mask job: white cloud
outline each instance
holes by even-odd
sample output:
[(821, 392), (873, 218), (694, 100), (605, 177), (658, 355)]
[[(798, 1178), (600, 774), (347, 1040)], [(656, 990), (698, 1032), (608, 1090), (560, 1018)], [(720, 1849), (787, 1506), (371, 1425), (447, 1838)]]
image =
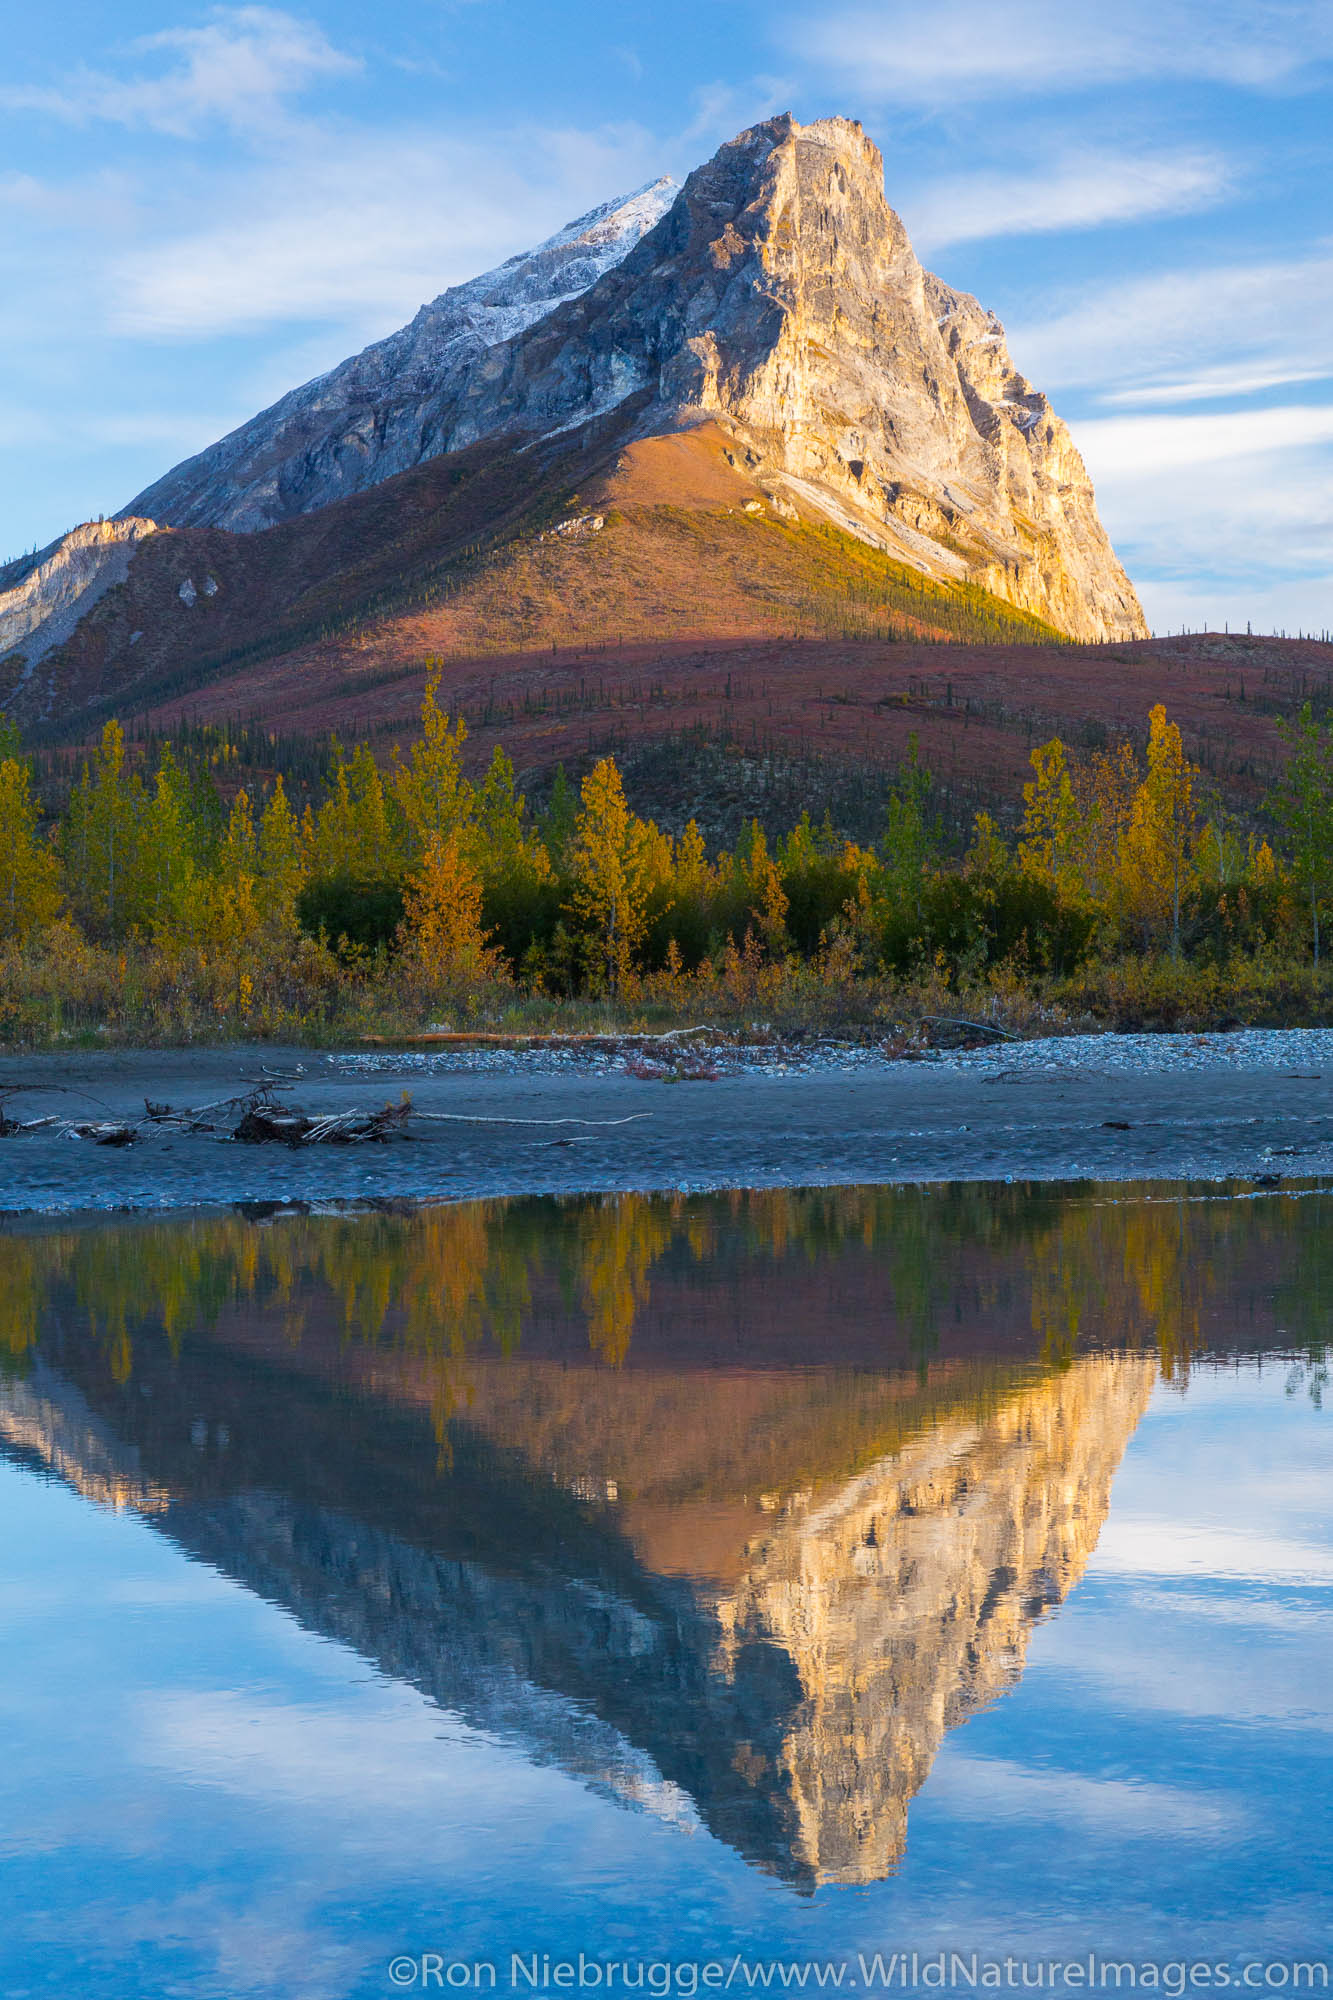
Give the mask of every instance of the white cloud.
[[(1167, 416), (1077, 426), (1075, 434), (1092, 474), (1102, 520), (1138, 588), (1149, 619), (1157, 630), (1254, 625), (1255, 631), (1322, 631), (1333, 624), (1333, 410), (1253, 411), (1218, 418)], [(1317, 420), (1323, 443), (1310, 442), (1311, 420)]]
[(202, 27), (171, 29), (140, 38), (131, 46), (146, 56), (164, 55), (168, 61), (154, 73), (123, 77), (79, 67), (60, 85), (0, 85), (0, 104), (10, 109), (43, 112), (75, 125), (109, 122), (184, 138), (215, 122), (248, 129), (270, 125), (285, 101), (318, 79), (355, 73), (360, 63), (334, 48), (318, 27), (277, 9), (257, 5), (216, 9), (212, 20)]
[(1153, 1784), (1083, 1776), (1075, 1773), (1037, 1769), (1011, 1760), (972, 1755), (946, 1744), (928, 1784), (924, 1797), (963, 1809), (970, 1823), (979, 1819), (1012, 1818), (1155, 1838), (1167, 1833), (1216, 1833), (1239, 1824), (1241, 1814), (1194, 1791)]
[(1162, 473), (1256, 457), (1271, 462), (1273, 454), (1323, 444), (1333, 439), (1333, 405), (1285, 405), (1222, 413), (1139, 415), (1087, 420), (1077, 426), (1077, 443), (1097, 481), (1146, 475), (1157, 479)]
[(1140, 1576), (1225, 1578), (1263, 1583), (1328, 1587), (1333, 1581), (1333, 1548), (1245, 1527), (1144, 1517), (1116, 1516), (1113, 1512), (1099, 1540), (1095, 1560), (1097, 1572)]
[(1227, 183), (1224, 165), (1216, 155), (1190, 155), (1129, 157), (1112, 154), (1069, 153), (1036, 170), (1015, 174), (974, 173), (937, 181), (904, 211), (917, 251), (929, 251), (967, 240), (1090, 227), (1194, 210), (1220, 197)]
[(945, 10), (924, 10), (907, 0), (881, 0), (881, 4), (844, 6), (825, 16), (791, 16), (779, 31), (781, 40), (814, 68), (833, 74), (879, 101), (934, 106), (994, 96), (1048, 95), (1062, 88), (1104, 89), (1114, 83), (1198, 78), (1255, 88), (1289, 85), (1313, 64), (1333, 55), (1333, 16), (1322, 0), (1273, 0), (1259, 9), (1242, 0), (1122, 0), (1113, 8), (1092, 0), (960, 0)]
[(1328, 369), (1274, 368), (1268, 370), (1220, 365), (1201, 368), (1191, 375), (1153, 383), (1138, 384), (1102, 394), (1097, 401), (1109, 407), (1154, 406), (1248, 397), (1325, 380)]
[(1171, 374), (1192, 382), (1200, 369), (1236, 368), (1238, 372), (1309, 380), (1333, 374), (1333, 256), (1323, 251), (1308, 258), (1196, 268), (1096, 288), (1061, 309), (1057, 303), (1030, 324), (1010, 327), (1011, 348), (1024, 371), (1047, 388), (1090, 385), (1104, 393), (1158, 385)]
[(650, 178), (657, 167), (656, 150), (645, 133), (630, 128), (596, 135), (572, 131), (498, 133), (479, 142), (424, 134), (370, 134), (337, 142), (310, 134), (298, 157), (258, 164), (213, 202), (214, 218), (201, 228), (190, 222), (120, 256), (107, 275), (110, 327), (119, 334), (200, 337), (311, 319), (336, 323), (359, 341), (398, 327), (423, 301), (539, 240), (593, 204)]

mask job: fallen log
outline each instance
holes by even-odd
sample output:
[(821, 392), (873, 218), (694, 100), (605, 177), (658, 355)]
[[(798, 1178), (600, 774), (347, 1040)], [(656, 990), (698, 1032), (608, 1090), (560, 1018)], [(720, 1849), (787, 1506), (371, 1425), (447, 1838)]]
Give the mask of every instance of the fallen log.
[(122, 1146), (134, 1143), (139, 1135), (134, 1125), (116, 1121), (91, 1121), (78, 1123), (68, 1123), (66, 1136), (92, 1142), (99, 1145)]

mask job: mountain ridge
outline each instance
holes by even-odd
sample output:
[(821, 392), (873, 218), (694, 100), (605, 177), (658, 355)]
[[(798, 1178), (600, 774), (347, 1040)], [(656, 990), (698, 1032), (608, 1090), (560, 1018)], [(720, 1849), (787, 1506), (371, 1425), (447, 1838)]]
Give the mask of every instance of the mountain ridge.
[(251, 533), (364, 489), (428, 457), (422, 434), (430, 407), (451, 382), (500, 345), (594, 283), (667, 211), (678, 185), (665, 175), (630, 195), (601, 204), (538, 245), (425, 304), (406, 326), (283, 396), (278, 402), (168, 472), (126, 505), (123, 516), (147, 515), (173, 526), (218, 526)]
[[(983, 593), (1007, 643), (1060, 636), (1089, 644), (1144, 636), (1143, 612), (1102, 528), (1083, 462), (1047, 399), (1015, 369), (995, 315), (923, 269), (884, 194), (881, 155), (855, 122), (834, 117), (803, 126), (785, 113), (738, 136), (676, 188), (665, 178), (590, 212), (534, 250), (435, 299), (405, 328), (298, 389), (143, 492), (126, 515), (96, 529), (97, 562), (66, 560), (86, 529), (43, 552), (51, 578), (92, 568), (81, 605), (67, 575), (46, 601), (31, 558), (0, 576), (0, 624), (17, 677), (0, 698), (39, 719), (158, 680), (165, 663), (199, 685), (237, 660), (290, 651), (316, 635), (359, 628), (393, 654), (395, 604), (452, 602), (476, 584), (491, 606), (482, 649), (585, 642), (578, 606), (594, 605), (596, 636), (637, 629), (637, 597), (615, 602), (616, 583), (643, 596), (644, 559), (683, 507), (696, 523), (697, 590), (658, 593), (659, 636), (707, 637), (709, 616), (721, 632), (867, 630), (867, 598), (891, 602), (897, 583), (867, 581), (861, 559), (843, 562), (846, 603), (828, 598), (827, 535), (845, 538), (961, 603)], [(521, 572), (541, 538), (609, 505), (635, 526), (643, 558), (617, 571), (592, 528), (572, 533), (563, 570), (569, 618), (534, 622), (522, 590), (504, 607), (504, 580)], [(749, 543), (771, 580), (756, 591), (737, 554), (735, 516), (806, 537), (806, 553), (773, 582), (774, 531)], [(895, 614), (895, 631), (948, 638), (952, 621)], [(440, 616), (431, 649), (450, 654), (457, 620)], [(760, 603), (757, 621), (736, 614), (736, 601)]]

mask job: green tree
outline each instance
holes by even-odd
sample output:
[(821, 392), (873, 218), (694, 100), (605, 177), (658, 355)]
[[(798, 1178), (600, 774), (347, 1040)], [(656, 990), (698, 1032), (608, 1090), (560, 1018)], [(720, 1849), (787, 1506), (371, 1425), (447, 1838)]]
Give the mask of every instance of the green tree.
[(307, 872), (301, 830), (286, 795), (283, 780), (280, 774), (261, 814), (256, 839), (257, 867), (256, 897), (261, 916), (284, 926), (295, 924), (295, 902)]
[(127, 883), (126, 910), (129, 920), (142, 926), (156, 939), (180, 941), (198, 918), (199, 889), (196, 853), (200, 838), (194, 815), (195, 796), (190, 781), (181, 770), (168, 746), (162, 752), (152, 795), (143, 803), (134, 846), (133, 876)]
[(547, 806), (538, 823), (538, 829), (553, 867), (558, 871), (565, 866), (574, 838), (578, 809), (577, 797), (565, 773), (564, 767), (561, 763), (556, 769)]
[(1266, 803), (1285, 831), (1290, 846), (1294, 873), (1308, 904), (1315, 965), (1321, 958), (1321, 910), (1333, 886), (1333, 731), (1315, 721), (1311, 705), (1307, 700), (1294, 724), (1284, 720), (1278, 725), (1290, 752), (1286, 771)]
[(932, 783), (932, 773), (921, 763), (918, 739), (914, 731), (909, 738), (907, 757), (901, 765), (887, 802), (885, 835), (881, 844), (885, 885), (896, 902), (908, 909), (914, 918), (920, 919), (926, 874), (939, 844), (939, 822), (929, 820), (927, 809)]
[(471, 822), (475, 804), (473, 786), (462, 776), (461, 757), (468, 730), (461, 717), (454, 726), (437, 702), (441, 675), (438, 665), (430, 661), (422, 710), (422, 734), (410, 747), (407, 762), (397, 761), (391, 785), (404, 819), (409, 863), (422, 856), (433, 838), (442, 839)]
[(114, 939), (122, 936), (130, 920), (130, 894), (134, 878), (143, 794), (139, 778), (126, 773), (123, 729), (114, 718), (105, 724), (99, 748), (72, 795), (62, 834), (67, 875), (80, 914), (93, 930)]

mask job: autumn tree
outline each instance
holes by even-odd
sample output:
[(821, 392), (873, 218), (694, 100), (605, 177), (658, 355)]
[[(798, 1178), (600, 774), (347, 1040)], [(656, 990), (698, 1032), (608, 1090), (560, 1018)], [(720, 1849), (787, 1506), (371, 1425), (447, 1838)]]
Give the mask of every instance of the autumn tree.
[(1283, 720), (1278, 726), (1289, 748), (1288, 766), (1267, 803), (1284, 830), (1291, 850), (1294, 876), (1307, 902), (1316, 967), (1321, 959), (1321, 909), (1333, 888), (1333, 730), (1316, 722), (1308, 700), (1294, 724)]
[(589, 968), (594, 984), (617, 993), (632, 973), (635, 955), (646, 933), (650, 897), (655, 886), (669, 872), (670, 852), (659, 830), (630, 812), (617, 767), (612, 759), (603, 759), (583, 781), (570, 860), (574, 886), (570, 907), (589, 931)]
[(755, 931), (773, 959), (781, 957), (789, 945), (786, 923), (790, 902), (777, 861), (770, 854), (764, 829), (756, 818), (751, 823), (733, 858), (732, 867), (746, 914), (747, 927)]
[(0, 757), (0, 938), (21, 941), (54, 918), (61, 902), (57, 865), (53, 854), (39, 836), (37, 805), (32, 796), (30, 769), (16, 754)]
[(411, 744), (407, 761), (397, 760), (392, 778), (393, 793), (403, 817), (409, 861), (423, 854), (432, 836), (445, 836), (472, 821), (475, 803), (473, 787), (462, 775), (461, 758), (467, 735), (466, 723), (460, 718), (454, 726), (437, 702), (441, 673), (438, 664), (430, 662), (423, 702), (421, 736)]
[(1120, 848), (1120, 879), (1125, 911), (1140, 928), (1146, 942), (1155, 934), (1169, 933), (1172, 955), (1179, 954), (1182, 899), (1191, 877), (1191, 863), (1197, 836), (1197, 817), (1193, 791), (1197, 770), (1185, 758), (1178, 725), (1168, 722), (1164, 705), (1158, 704), (1150, 712), (1146, 775), (1135, 794)]
[(1047, 883), (1059, 895), (1071, 901), (1084, 886), (1080, 860), (1084, 822), (1063, 742), (1056, 738), (1032, 751), (1029, 759), (1035, 776), (1023, 788), (1025, 810), (1017, 851), (1021, 871)]
[(349, 760), (337, 744), (331, 794), (315, 817), (309, 859), (313, 875), (364, 882), (384, 880), (396, 874), (401, 866), (401, 850), (380, 771), (368, 747), (361, 745)]
[(450, 985), (500, 974), (499, 954), (491, 947), (482, 926), (483, 882), (457, 827), (446, 834), (430, 834), (424, 852), (406, 886), (400, 940), (410, 966), (431, 986)]

